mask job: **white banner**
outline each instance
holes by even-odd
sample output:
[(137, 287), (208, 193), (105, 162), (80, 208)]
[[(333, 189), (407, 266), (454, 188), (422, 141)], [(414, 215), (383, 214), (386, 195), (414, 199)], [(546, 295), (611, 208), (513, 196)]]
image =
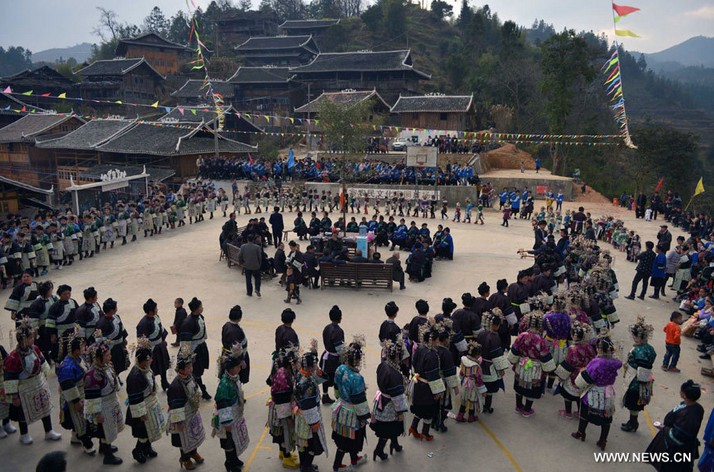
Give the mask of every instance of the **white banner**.
[(363, 198), (367, 197), (371, 199), (391, 199), (395, 197), (399, 198), (403, 197), (407, 200), (414, 200), (414, 198), (431, 200), (433, 199), (440, 200), (440, 190), (404, 189), (387, 189), (379, 188), (357, 187), (348, 187), (348, 194)]

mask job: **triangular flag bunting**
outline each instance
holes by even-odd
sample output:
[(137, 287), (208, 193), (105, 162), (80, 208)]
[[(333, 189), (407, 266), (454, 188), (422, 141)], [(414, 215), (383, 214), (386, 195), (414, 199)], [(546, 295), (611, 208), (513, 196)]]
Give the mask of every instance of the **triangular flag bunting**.
[(615, 28), (615, 32), (617, 36), (626, 37), (640, 38), (640, 36), (630, 30), (616, 29)]
[(29, 96), (33, 94), (33, 91), (31, 90), (23, 93), (22, 94), (22, 95), (27, 96)]
[(6, 94), (11, 94), (12, 92), (11, 87), (9, 86), (8, 85), (4, 91), (2, 92)]
[(640, 11), (640, 9), (636, 7), (626, 6), (621, 6), (614, 3), (613, 2), (612, 7), (613, 9), (619, 17), (622, 17), (628, 15), (637, 11)]
[(64, 93), (59, 94), (58, 97), (58, 98), (62, 99), (66, 99), (66, 93), (62, 92)]
[(152, 104), (151, 103), (151, 107), (158, 108), (159, 102), (160, 101), (157, 101)]

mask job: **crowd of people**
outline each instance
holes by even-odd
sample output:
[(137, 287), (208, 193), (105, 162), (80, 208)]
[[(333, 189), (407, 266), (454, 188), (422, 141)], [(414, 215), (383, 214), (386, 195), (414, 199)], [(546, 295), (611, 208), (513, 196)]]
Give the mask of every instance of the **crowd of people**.
[(216, 188), (210, 183), (183, 185), (178, 191), (173, 192), (162, 185), (150, 185), (148, 194), (134, 201), (121, 201), (98, 208), (92, 208), (77, 216), (70, 208), (60, 211), (39, 211), (32, 217), (10, 214), (0, 225), (0, 287), (14, 286), (28, 269), (36, 277), (48, 276), (50, 269), (60, 270), (75, 263), (113, 249), (117, 244), (122, 246), (146, 238), (162, 234), (162, 230), (171, 231), (186, 225), (186, 219), (191, 224), (204, 221), (206, 214), (211, 220), (219, 210), (226, 216), (229, 198), (224, 190)]
[[(481, 414), (496, 414), (495, 393), (505, 389), (509, 369), (516, 397), (514, 412), (525, 418), (534, 417), (536, 403), (548, 389), (564, 397), (560, 416), (579, 420), (572, 437), (585, 442), (588, 424), (601, 427), (596, 446), (605, 451), (610, 427), (620, 398), (630, 417), (620, 428), (633, 434), (639, 429), (639, 414), (651, 400), (657, 352), (651, 343), (654, 328), (641, 316), (628, 329), (633, 345), (622, 359), (610, 334), (619, 321), (614, 301), (619, 288), (609, 255), (591, 236), (592, 220), (577, 232), (564, 227), (557, 245), (551, 235), (536, 237), (534, 266), (521, 270), (513, 283), (498, 279), (495, 292), (485, 281), (478, 286), (478, 297), (464, 292), (460, 307), (447, 297), (434, 317), (426, 300), (415, 302), (416, 315), (405, 326), (396, 322), (400, 309), (394, 301), (385, 304), (386, 319), (376, 335), (382, 347), (374, 401), (370, 399), (361, 369), (365, 355), (365, 337), (347, 337), (341, 327), (342, 309), (333, 305), (322, 336), (323, 350), (320, 355), (316, 340), (302, 344), (293, 325), (298, 317), (290, 307), (284, 310), (276, 330), (267, 419), (270, 435), (279, 447), (281, 466), (313, 472), (313, 459), (329, 449), (322, 405), (331, 404), (331, 437), (336, 449), (331, 470), (363, 464), (368, 425), (378, 439), (371, 458), (384, 460), (403, 449), (398, 438), (404, 434), (420, 441), (434, 441), (434, 432), (446, 433), (450, 411), (456, 423), (474, 423)], [(121, 464), (114, 442), (127, 424), (137, 441), (131, 452), (135, 461), (143, 464), (158, 454), (151, 446), (168, 430), (183, 467), (190, 470), (206, 460), (197, 451), (206, 438), (206, 428), (199, 407), (201, 401), (215, 401), (216, 408), (210, 424), (225, 453), (224, 467), (229, 471), (242, 470), (241, 455), (248, 443), (243, 386), (251, 380), (247, 336), (240, 324), (243, 314), (239, 305), (232, 308), (222, 331), (218, 388), (212, 398), (203, 381), (210, 368), (202, 303), (195, 297), (188, 304), (188, 313), (179, 298), (171, 331), (177, 335), (176, 377), (169, 383), (168, 335), (152, 299), (143, 304), (145, 315), (137, 325), (135, 347), (129, 351), (127, 331), (117, 313), (117, 302), (109, 298), (100, 307), (97, 290), (85, 288), (82, 306), (73, 300), (71, 287), (32, 280), (34, 272), (27, 269), (6, 308), (16, 321), (17, 348), (3, 354), (2, 436), (14, 433), (18, 422), (22, 444), (32, 443), (27, 424), (42, 420), (48, 441), (61, 439), (51, 423), (47, 376), (50, 361), (54, 364), (61, 390), (62, 425), (89, 456), (97, 453), (93, 439), (98, 439), (104, 465)], [(691, 380), (681, 385), (681, 402), (666, 417), (647, 452), (698, 452), (697, 435), (705, 412), (697, 401), (702, 389)], [(118, 402), (117, 391), (126, 387), (129, 407), (124, 411)], [(159, 387), (167, 392), (168, 411), (162, 410), (157, 399)], [(624, 375), (626, 390), (615, 392), (615, 382)], [(701, 461), (713, 459), (708, 443)], [(333, 387), (338, 400), (329, 396)]]
[(250, 158), (221, 158), (201, 158), (197, 163), (199, 177), (206, 179), (227, 180), (237, 179), (279, 183), (288, 180), (301, 180), (311, 182), (337, 182), (344, 178), (351, 182), (378, 184), (411, 184), (434, 185), (438, 180), (438, 185), (476, 185), (481, 181), (470, 165), (448, 164), (442, 168), (423, 168), (407, 167), (404, 162), (396, 163), (388, 163), (377, 160), (366, 160), (343, 163), (340, 159), (322, 158), (316, 161), (309, 157), (295, 161), (282, 160), (272, 161)]
[(658, 216), (664, 218), (665, 222), (668, 222), (693, 236), (708, 238), (714, 231), (714, 220), (711, 215), (701, 212), (690, 210), (683, 203), (681, 196), (676, 192), (670, 190), (662, 197), (658, 190), (648, 197), (645, 193), (640, 193), (637, 197), (624, 193), (619, 200), (620, 205), (630, 210), (634, 210), (636, 218), (641, 218), (647, 221), (657, 221)]

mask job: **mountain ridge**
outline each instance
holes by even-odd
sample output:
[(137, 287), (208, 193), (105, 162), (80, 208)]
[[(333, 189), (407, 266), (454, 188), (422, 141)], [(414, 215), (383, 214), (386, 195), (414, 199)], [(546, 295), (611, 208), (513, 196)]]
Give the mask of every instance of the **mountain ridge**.
[(33, 63), (45, 62), (48, 63), (56, 63), (60, 58), (65, 61), (71, 57), (73, 57), (79, 64), (85, 61), (91, 56), (93, 44), (85, 42), (73, 46), (62, 48), (52, 48), (37, 52), (32, 54), (31, 59)]

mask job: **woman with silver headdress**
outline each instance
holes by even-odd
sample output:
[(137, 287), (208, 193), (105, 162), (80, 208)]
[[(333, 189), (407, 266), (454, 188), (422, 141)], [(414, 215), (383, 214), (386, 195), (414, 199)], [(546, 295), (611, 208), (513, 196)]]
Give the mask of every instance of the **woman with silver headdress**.
[(457, 365), (455, 364), (453, 355), (449, 348), (450, 347), (453, 331), (453, 326), (450, 319), (446, 318), (436, 324), (438, 334), (435, 348), (439, 357), (440, 376), (446, 387), (444, 392), (439, 401), (439, 409), (434, 420), (434, 430), (447, 433), (448, 429), (444, 424), (448, 413), (453, 407), (453, 400), (459, 393), (459, 379), (457, 375)]
[(18, 422), (21, 435), (20, 439), (21, 443), (27, 445), (33, 442), (28, 430), (28, 425), (41, 419), (44, 427), (46, 440), (61, 440), (61, 435), (53, 431), (51, 417), (51, 393), (47, 382), (46, 375), (50, 368), (47, 362), (38, 347), (34, 345), (35, 333), (28, 318), (22, 319), (16, 329), (17, 347), (3, 361), (5, 396), (6, 402), (10, 404), (9, 417), (12, 421)]
[(270, 386), (270, 399), (268, 403), (268, 422), (269, 432), (273, 439), (273, 443), (278, 444), (280, 450), (279, 457), (284, 468), (297, 469), (298, 465), (296, 458), (291, 453), (295, 448), (295, 422), (292, 408), (294, 399), (294, 380), (297, 373), (299, 359), (297, 345), (293, 347), (283, 348), (273, 354), (274, 360), (272, 372), (267, 382)]
[(541, 335), (543, 331), (543, 312), (534, 311), (525, 315), (523, 320), (527, 330), (520, 333), (514, 342), (508, 355), (508, 360), (512, 364), (515, 375), (514, 380), (514, 389), (516, 393), (516, 404), (515, 413), (528, 418), (535, 413), (532, 407), (535, 400), (541, 398), (544, 388), (543, 382), (547, 373), (555, 371), (555, 364), (549, 350), (547, 342)]
[(102, 337), (100, 330), (95, 335), (95, 342), (87, 349), (91, 365), (84, 377), (85, 398), (84, 407), (84, 414), (89, 422), (91, 434), (100, 440), (99, 452), (104, 455), (103, 465), (118, 465), (122, 463), (122, 459), (113, 454), (118, 450), (112, 444), (124, 427), (124, 420), (119, 403), (118, 396), (119, 381), (111, 363), (111, 344)]
[(324, 427), (320, 407), (320, 397), (319, 386), (325, 379), (322, 373), (318, 368), (317, 342), (313, 340), (311, 349), (304, 354), (301, 359), (301, 367), (295, 381), (295, 400), (297, 407), (295, 418), (296, 441), (299, 454), (301, 472), (317, 472), (317, 467), (312, 464), (315, 457), (327, 451)]
[(199, 404), (201, 397), (201, 392), (192, 374), (195, 355), (190, 345), (181, 345), (176, 360), (176, 371), (178, 375), (174, 378), (167, 392), (169, 426), (168, 431), (171, 435), (171, 445), (180, 449), (180, 467), (190, 470), (194, 470), (197, 464), (202, 464), (205, 460), (199, 454), (197, 449), (205, 439), (205, 432), (199, 410)]
[(636, 432), (638, 428), (638, 413), (648, 405), (652, 396), (653, 381), (652, 368), (656, 358), (656, 353), (653, 347), (647, 342), (653, 331), (652, 325), (646, 323), (644, 316), (639, 315), (636, 323), (630, 326), (629, 330), (633, 340), (633, 347), (628, 354), (627, 364), (624, 370), (625, 383), (629, 383), (623, 398), (623, 406), (631, 412), (629, 421), (621, 425), (621, 429), (626, 432)]
[(483, 381), (486, 388), (485, 398), (482, 412), (490, 414), (494, 411), (492, 407), (493, 395), (498, 392), (499, 388), (504, 388), (503, 376), (510, 365), (504, 352), (501, 335), (502, 333), (502, 325), (509, 325), (502, 317), (502, 313), (500, 309), (494, 307), (492, 310), (483, 314), (482, 323), (484, 330), (479, 333), (475, 340), (481, 347), (481, 365), (483, 377)]
[(154, 458), (159, 454), (152, 448), (151, 443), (159, 440), (166, 429), (167, 422), (157, 398), (157, 387), (151, 366), (153, 361), (153, 347), (149, 339), (145, 337), (138, 337), (135, 352), (135, 363), (126, 378), (128, 405), (125, 423), (131, 427), (133, 437), (137, 438), (136, 446), (132, 451), (132, 455), (135, 460), (142, 464), (149, 458)]
[(207, 336), (202, 302), (195, 297), (188, 303), (191, 313), (182, 324), (179, 333), (181, 343), (181, 347), (186, 346), (190, 347), (196, 356), (192, 369), (195, 373), (192, 377), (201, 390), (201, 397), (205, 400), (211, 400), (211, 397), (207, 390), (205, 385), (202, 380), (203, 373), (209, 366), (209, 354), (206, 342)]
[(609, 337), (602, 337), (596, 341), (597, 357), (591, 360), (575, 379), (575, 385), (581, 392), (581, 402), (580, 409), (578, 430), (570, 435), (574, 438), (585, 442), (587, 425), (590, 423), (601, 426), (601, 433), (597, 444), (601, 451), (605, 449), (610, 428), (615, 410), (615, 400), (616, 396), (614, 386), (619, 370), (622, 366), (622, 362), (618, 359), (613, 357), (615, 347)]
[[(544, 315), (544, 334), (553, 360), (557, 368), (565, 359), (568, 351), (568, 341), (571, 331), (571, 321), (569, 316), (565, 311), (565, 299), (560, 295), (553, 296), (553, 303), (550, 310)], [(551, 372), (548, 376), (547, 388), (552, 388), (556, 378), (555, 372)]]
[(96, 451), (89, 432), (88, 423), (84, 413), (84, 402), (85, 398), (84, 377), (88, 369), (83, 355), (85, 346), (83, 337), (74, 332), (69, 338), (67, 345), (69, 351), (65, 357), (63, 352), (59, 354), (63, 359), (57, 370), (57, 376), (60, 388), (60, 402), (62, 410), (60, 417), (62, 426), (66, 429), (72, 431), (71, 444), (82, 444), (87, 455), (93, 456)]
[(359, 373), (364, 356), (363, 350), (365, 342), (363, 337), (356, 337), (342, 353), (343, 362), (336, 370), (334, 376), (335, 386), (339, 394), (339, 398), (332, 410), (332, 438), (335, 442), (337, 449), (333, 466), (333, 471), (338, 471), (343, 467), (342, 462), (345, 454), (349, 453), (352, 466), (364, 464), (368, 458), (364, 455), (359, 455), (363, 447), (366, 433), (366, 425), (371, 415), (366, 396), (366, 386), (363, 376)]
[(220, 444), (225, 453), (226, 459), (224, 463), (227, 472), (240, 472), (244, 463), (238, 458), (246, 449), (249, 443), (249, 437), (244, 415), (245, 400), (240, 379), (240, 371), (246, 366), (244, 357), (245, 353), (240, 344), (236, 343), (229, 350), (224, 350), (220, 360), (220, 379), (214, 399), (215, 399), (216, 412), (212, 418), (213, 436), (217, 436), (220, 440)]
[(405, 431), (404, 422), (404, 415), (409, 409), (406, 396), (406, 389), (407, 379), (402, 373), (401, 363), (405, 350), (404, 343), (399, 335), (396, 340), (386, 339), (382, 341), (382, 347), (383, 359), (377, 369), (377, 380), (378, 392), (375, 396), (370, 427), (375, 433), (379, 439), (373, 455), (373, 461), (378, 457), (383, 460), (388, 459), (384, 449), (388, 440), (390, 441), (390, 456), (394, 451), (401, 452), (402, 448), (398, 441), (399, 436), (403, 435)]
[(590, 326), (577, 321), (573, 321), (570, 327), (570, 332), (571, 344), (567, 348), (567, 353), (556, 369), (555, 373), (561, 381), (558, 391), (564, 398), (564, 410), (559, 410), (559, 414), (566, 418), (573, 418), (572, 409), (573, 402), (580, 402), (581, 390), (575, 383), (580, 371), (585, 368), (588, 364), (596, 355), (596, 351), (592, 344), (587, 341), (587, 333), (591, 332)]
[[(434, 437), (429, 434), (432, 422), (438, 413), (440, 397), (446, 389), (445, 385), (440, 375), (440, 360), (436, 348), (438, 341), (438, 332), (432, 317), (419, 327), (419, 337), (420, 343), (413, 356), (412, 363), (414, 374), (409, 387), (411, 405), (410, 410), (415, 415), (407, 433), (419, 440), (433, 441)], [(423, 421), (422, 433), (418, 431), (419, 421)]]

